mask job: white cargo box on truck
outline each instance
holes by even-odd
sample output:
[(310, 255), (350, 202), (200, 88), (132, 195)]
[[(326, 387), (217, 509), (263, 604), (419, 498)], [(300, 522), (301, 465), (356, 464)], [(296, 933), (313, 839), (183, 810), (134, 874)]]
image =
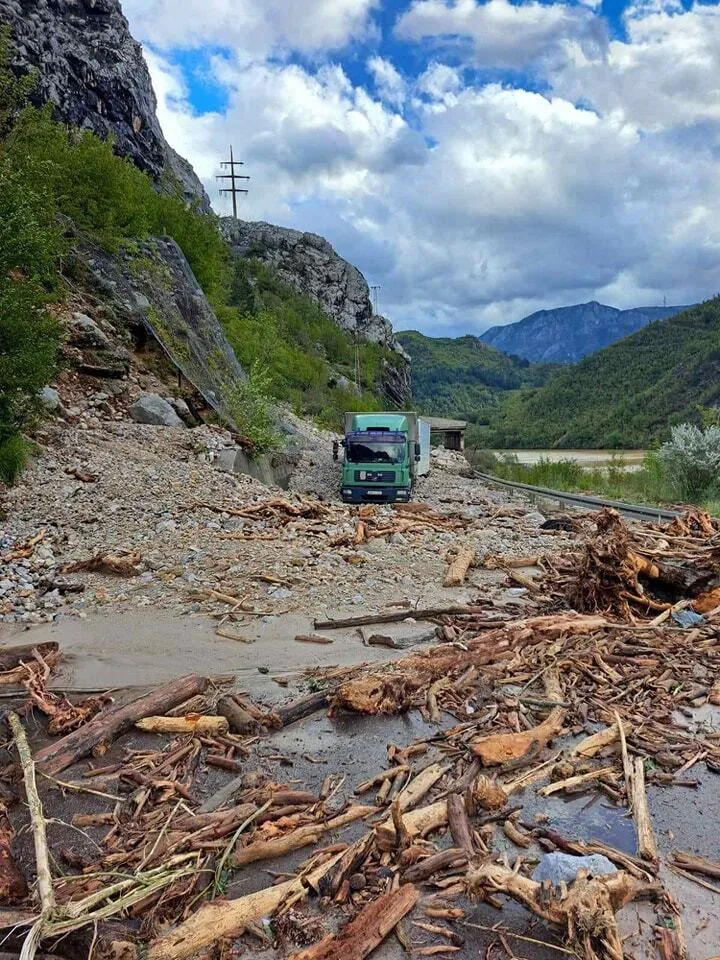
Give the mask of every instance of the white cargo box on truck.
[(430, 445), (431, 425), (429, 421), (419, 417), (417, 422), (418, 430), (418, 441), (420, 445), (420, 459), (416, 465), (416, 475), (421, 476), (428, 475), (430, 468)]

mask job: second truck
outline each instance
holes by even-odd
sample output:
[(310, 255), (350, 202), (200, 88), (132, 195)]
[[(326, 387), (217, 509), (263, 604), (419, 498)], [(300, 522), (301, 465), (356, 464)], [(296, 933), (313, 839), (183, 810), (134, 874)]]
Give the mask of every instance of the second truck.
[(345, 413), (344, 440), (334, 443), (333, 452), (335, 460), (340, 458), (339, 446), (344, 448), (341, 494), (343, 501), (351, 503), (409, 501), (417, 478), (428, 473), (430, 468), (430, 423), (413, 412), (350, 413)]

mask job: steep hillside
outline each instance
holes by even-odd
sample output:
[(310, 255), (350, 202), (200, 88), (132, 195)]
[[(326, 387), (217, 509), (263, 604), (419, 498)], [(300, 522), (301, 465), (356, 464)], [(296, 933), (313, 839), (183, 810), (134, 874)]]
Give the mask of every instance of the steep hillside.
[(593, 301), (589, 303), (539, 311), (515, 323), (490, 328), (482, 336), (483, 341), (504, 352), (522, 357), (533, 362), (572, 363), (629, 335), (654, 321), (673, 316), (688, 308), (683, 306), (665, 307), (643, 307), (627, 310), (621, 310)]
[(103, 138), (112, 135), (116, 152), (130, 159), (157, 182), (165, 181), (169, 188), (174, 180), (178, 182), (186, 200), (198, 202), (206, 212), (211, 206), (203, 187), (189, 163), (172, 149), (165, 140), (156, 113), (156, 99), (141, 47), (130, 34), (118, 0), (0, 0), (0, 23), (10, 26), (13, 40), (13, 66), (19, 74), (37, 70), (37, 83), (31, 97), (39, 105), (50, 101), (56, 118), (72, 126), (91, 131)]
[(538, 389), (521, 391), (506, 399), (497, 416), (493, 418), (487, 441), (493, 445), (515, 447), (642, 447), (666, 437), (670, 426), (688, 420), (700, 420), (699, 408), (720, 405), (720, 298), (716, 298), (668, 319), (657, 321), (619, 342), (586, 358), (573, 367), (555, 372), (546, 385)]
[(482, 423), (497, 406), (499, 398), (505, 393), (524, 386), (541, 384), (548, 378), (551, 367), (530, 364), (527, 360), (509, 356), (486, 345), (478, 338), (470, 335), (458, 338), (431, 338), (415, 331), (404, 331), (397, 334), (400, 342), (411, 358), (413, 378), (413, 400), (422, 411), (429, 414), (455, 416)]
[[(403, 406), (409, 402), (411, 393), (408, 357), (398, 341), (388, 320), (373, 313), (368, 283), (360, 271), (338, 254), (327, 240), (318, 235), (260, 222), (251, 222), (226, 218), (221, 221), (222, 234), (234, 254), (262, 265), (288, 290), (304, 296), (319, 308), (320, 312), (348, 335), (346, 339), (357, 340), (366, 354), (365, 344), (377, 345), (383, 354), (377, 377), (381, 392), (391, 404)], [(304, 336), (310, 344), (313, 338)]]

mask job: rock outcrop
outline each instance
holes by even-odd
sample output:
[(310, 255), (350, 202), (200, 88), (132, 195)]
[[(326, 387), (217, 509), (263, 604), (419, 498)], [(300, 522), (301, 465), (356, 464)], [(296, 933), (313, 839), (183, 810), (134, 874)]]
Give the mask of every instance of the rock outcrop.
[[(139, 343), (149, 335), (156, 340), (188, 382), (192, 384), (207, 403), (228, 423), (233, 423), (232, 404), (233, 386), (246, 378), (217, 318), (177, 244), (171, 238), (154, 238), (111, 255), (101, 248), (84, 245), (77, 259), (76, 269), (82, 286), (101, 306), (93, 324), (101, 334), (108, 334), (108, 341), (116, 352), (124, 348), (118, 344)], [(95, 337), (94, 331), (84, 324), (78, 327), (77, 314), (71, 328), (84, 338)], [(85, 351), (78, 368), (87, 367), (87, 356)], [(95, 355), (97, 366), (108, 365)], [(78, 334), (73, 332), (75, 345), (83, 346), (77, 339)]]
[(318, 235), (261, 222), (253, 222), (224, 218), (221, 223), (223, 236), (233, 251), (243, 257), (254, 257), (270, 267), (286, 285), (314, 300), (327, 315), (343, 329), (363, 340), (385, 347), (392, 355), (383, 365), (382, 390), (389, 401), (400, 406), (408, 404), (411, 396), (410, 358), (394, 334), (391, 324), (385, 317), (374, 314), (368, 284), (361, 272), (338, 254), (327, 240)]
[(209, 199), (191, 166), (166, 143), (156, 113), (156, 100), (140, 44), (132, 38), (118, 0), (0, 0), (0, 24), (8, 24), (12, 30), (14, 53), (13, 67), (20, 73), (38, 70), (38, 83), (32, 98), (39, 104), (53, 102), (57, 118), (71, 125), (91, 130), (102, 137), (113, 136), (117, 153), (130, 159), (157, 182), (167, 180), (169, 175), (180, 183), (186, 199), (198, 201), (203, 209), (210, 210)]

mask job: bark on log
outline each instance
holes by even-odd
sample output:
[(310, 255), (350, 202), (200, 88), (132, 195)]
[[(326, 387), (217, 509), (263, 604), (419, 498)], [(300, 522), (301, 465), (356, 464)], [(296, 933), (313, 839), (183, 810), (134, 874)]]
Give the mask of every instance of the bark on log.
[(339, 860), (323, 880), (320, 885), (320, 891), (322, 895), (335, 898), (346, 878), (359, 871), (369, 854), (374, 842), (373, 833), (368, 833), (345, 850)]
[(85, 725), (39, 751), (35, 758), (37, 768), (40, 772), (54, 776), (89, 754), (102, 740), (113, 740), (131, 728), (136, 722), (144, 717), (162, 713), (183, 701), (205, 691), (208, 679), (195, 675), (190, 675), (167, 683), (123, 706), (110, 707), (98, 714)]
[(482, 762), (485, 766), (500, 765), (519, 760), (532, 752), (536, 754), (554, 737), (560, 734), (564, 726), (565, 712), (562, 708), (554, 708), (544, 722), (530, 730), (519, 733), (497, 734), (479, 738), (471, 743), (471, 750)]
[(465, 615), (482, 612), (481, 608), (462, 605), (449, 605), (451, 606), (427, 608), (415, 610), (409, 609), (405, 611), (393, 612), (333, 620), (320, 621), (314, 620), (314, 629), (319, 630), (337, 629), (386, 623), (401, 622), (409, 618), (416, 620), (432, 619), (442, 616)]
[(339, 934), (326, 937), (318, 944), (292, 955), (291, 960), (364, 960), (389, 934), (393, 929), (413, 908), (417, 902), (420, 893), (410, 884), (406, 884), (368, 904), (353, 921), (348, 924)]
[(240, 867), (259, 860), (270, 859), (284, 855), (316, 842), (325, 834), (376, 812), (377, 807), (354, 805), (343, 813), (325, 822), (303, 826), (283, 836), (265, 840), (258, 840), (236, 850), (231, 860), (233, 867)]
[(425, 881), (438, 872), (446, 870), (453, 866), (464, 866), (468, 859), (468, 852), (461, 848), (456, 847), (446, 849), (427, 857), (403, 871), (403, 881), (411, 883), (417, 883)]
[(305, 898), (311, 890), (316, 889), (322, 879), (335, 864), (342, 854), (338, 853), (335, 857), (305, 876), (292, 879), (233, 900), (218, 900), (204, 904), (174, 930), (149, 945), (147, 960), (182, 960), (195, 954), (221, 939), (239, 936), (247, 925), (273, 914), (282, 904), (291, 900), (296, 902)]
[(472, 856), (474, 849), (474, 845), (472, 837), (472, 831), (463, 797), (455, 793), (448, 796), (447, 801), (448, 824), (455, 846), (464, 851), (468, 857)]
[(0, 672), (4, 672), (16, 668), (22, 662), (28, 662), (34, 660), (33, 651), (37, 650), (38, 653), (43, 657), (50, 653), (56, 653), (60, 650), (57, 642), (45, 642), (38, 644), (30, 644), (0, 647)]
[[(447, 824), (448, 819), (447, 802), (443, 800), (411, 811), (403, 815), (403, 821), (405, 829), (410, 838), (422, 837)], [(375, 831), (378, 847), (385, 852), (395, 849), (397, 837), (395, 826), (391, 818), (377, 825)]]
[(168, 734), (222, 735), (228, 732), (229, 728), (228, 720), (223, 716), (205, 716), (192, 715), (184, 717), (149, 716), (137, 721), (135, 727), (146, 732)]
[(281, 727), (285, 727), (292, 723), (304, 718), (325, 707), (334, 691), (334, 687), (324, 691), (318, 692), (292, 701), (288, 704), (275, 708), (273, 712), (278, 718)]
[(464, 583), (469, 569), (475, 560), (475, 550), (468, 547), (463, 547), (450, 565), (446, 574), (443, 585), (445, 587), (459, 587)]
[(580, 876), (568, 889), (567, 895), (562, 899), (543, 897), (543, 886), (506, 867), (491, 863), (484, 863), (468, 872), (468, 891), (479, 893), (489, 889), (492, 893), (504, 892), (542, 918), (566, 928), (570, 942), (598, 948), (597, 954), (585, 950), (583, 955), (613, 958), (623, 958), (623, 952), (614, 913), (642, 891), (642, 885), (626, 872), (590, 879)]
[(635, 756), (634, 761), (632, 783), (632, 806), (638, 841), (638, 850), (642, 858), (654, 862), (658, 860), (658, 851), (649, 810), (645, 788), (644, 765), (642, 758)]
[(257, 720), (241, 707), (234, 699), (229, 696), (224, 696), (219, 699), (217, 705), (217, 711), (219, 715), (225, 718), (228, 722), (230, 729), (233, 733), (245, 734), (254, 730), (259, 726)]
[(15, 904), (21, 902), (27, 894), (27, 885), (24, 877), (16, 864), (12, 851), (12, 844), (14, 833), (4, 805), (0, 804), (0, 902), (4, 904)]

